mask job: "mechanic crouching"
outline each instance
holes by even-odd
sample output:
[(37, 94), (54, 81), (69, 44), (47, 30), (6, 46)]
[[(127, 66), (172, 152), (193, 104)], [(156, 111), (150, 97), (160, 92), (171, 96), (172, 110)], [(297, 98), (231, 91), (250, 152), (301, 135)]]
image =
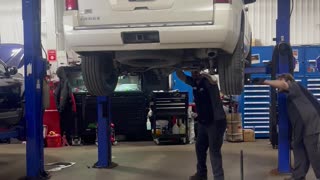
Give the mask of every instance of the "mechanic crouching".
[(287, 108), (289, 119), (290, 119), (293, 131), (293, 141), (294, 167), (292, 177), (285, 179), (288, 180), (304, 180), (309, 170), (310, 162), (314, 170), (316, 176), (318, 180), (320, 180), (320, 105), (317, 99), (306, 89), (300, 84), (296, 82), (291, 74), (281, 74), (277, 80), (267, 80), (259, 78), (253, 80), (253, 84), (262, 84), (269, 85), (279, 90), (287, 95)]
[(192, 71), (192, 76), (186, 76), (181, 70), (177, 70), (176, 72), (179, 79), (180, 79), (193, 88), (193, 93), (198, 115), (198, 127), (196, 144), (197, 166), (197, 170), (196, 174), (190, 177), (190, 180), (207, 180), (207, 168), (206, 161), (208, 148), (210, 153), (210, 157), (214, 179), (217, 180), (224, 180), (224, 173), (222, 161), (221, 146), (222, 148), (224, 133), (226, 129), (226, 116), (223, 107), (222, 101), (220, 97), (220, 92), (217, 83), (212, 79), (210, 75), (206, 74), (202, 74), (198, 71)]

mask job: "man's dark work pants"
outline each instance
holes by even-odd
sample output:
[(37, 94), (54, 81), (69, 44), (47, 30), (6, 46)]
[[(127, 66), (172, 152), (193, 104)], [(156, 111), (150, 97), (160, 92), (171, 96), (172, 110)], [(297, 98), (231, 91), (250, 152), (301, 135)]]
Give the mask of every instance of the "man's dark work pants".
[(222, 124), (216, 125), (212, 122), (211, 125), (204, 125), (200, 123), (198, 123), (198, 133), (196, 143), (196, 151), (198, 163), (197, 164), (197, 174), (203, 177), (207, 177), (207, 168), (206, 164), (207, 150), (209, 149), (211, 163), (214, 176), (214, 180), (224, 180), (224, 173), (222, 161), (221, 149), (223, 142), (223, 138), (226, 127), (225, 121), (221, 121), (224, 123)]
[(304, 138), (299, 141), (293, 142), (293, 151), (295, 159), (295, 168), (293, 172), (293, 177), (298, 180), (304, 178), (308, 172), (310, 165), (311, 164), (317, 178), (318, 179), (320, 179), (320, 133), (318, 134), (312, 135), (304, 137)]

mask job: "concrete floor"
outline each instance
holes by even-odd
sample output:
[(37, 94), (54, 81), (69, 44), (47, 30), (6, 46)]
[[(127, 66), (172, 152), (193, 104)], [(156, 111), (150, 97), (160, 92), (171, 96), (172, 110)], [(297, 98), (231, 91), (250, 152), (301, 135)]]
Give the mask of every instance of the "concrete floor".
[[(60, 171), (51, 173), (53, 180), (87, 180), (92, 179), (101, 180), (105, 179), (112, 180), (145, 180), (149, 179), (160, 180), (187, 180), (189, 175), (195, 173), (195, 163), (196, 161), (194, 149), (194, 145), (164, 146), (157, 146), (150, 142), (142, 142), (138, 143), (121, 143), (113, 148), (113, 161), (120, 165), (112, 170), (89, 168), (97, 161), (97, 149), (95, 146), (69, 147), (54, 149), (45, 149), (45, 159), (46, 163), (53, 162), (77, 162), (74, 166)], [(284, 176), (273, 176), (268, 172), (277, 166), (277, 151), (272, 149), (266, 140), (260, 140), (254, 143), (225, 143), (223, 149), (224, 165), (226, 180), (240, 180), (240, 150), (243, 149), (245, 156), (244, 160), (245, 168), (245, 180), (282, 180)], [(15, 145), (0, 145), (0, 180), (15, 180), (25, 175), (25, 145), (17, 144)], [(315, 180), (314, 175), (311, 169), (307, 180)], [(213, 179), (210, 170), (209, 172), (209, 179)]]

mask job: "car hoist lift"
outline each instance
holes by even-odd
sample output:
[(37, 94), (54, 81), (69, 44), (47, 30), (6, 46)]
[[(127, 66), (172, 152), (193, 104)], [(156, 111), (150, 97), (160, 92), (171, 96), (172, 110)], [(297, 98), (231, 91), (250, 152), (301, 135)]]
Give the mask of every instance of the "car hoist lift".
[[(43, 125), (42, 116), (43, 112), (42, 103), (42, 82), (45, 72), (45, 62), (42, 58), (41, 33), (41, 0), (22, 0), (23, 6), (24, 39), (25, 65), (25, 85), (26, 105), (26, 118), (27, 140), (26, 154), (27, 168), (27, 177), (33, 179), (46, 178), (47, 176), (44, 169), (43, 130)], [(108, 106), (109, 100), (107, 97), (98, 97), (98, 123), (101, 125), (98, 125), (98, 162), (96, 163), (96, 167), (106, 168), (112, 166), (111, 159), (111, 147), (108, 129), (107, 128), (110, 121), (110, 106)], [(289, 130), (288, 132), (289, 123), (286, 110), (285, 96), (281, 95), (278, 97), (279, 113), (279, 154), (278, 169), (280, 173), (290, 173), (290, 151)], [(290, 36), (290, 0), (278, 0), (277, 40), (278, 45), (285, 42), (289, 44)], [(289, 62), (288, 55), (284, 55), (279, 51), (279, 61), (277, 61), (278, 69), (278, 73), (285, 73), (289, 72), (288, 63)], [(253, 70), (248, 69), (248, 73), (253, 73)]]
[[(44, 179), (48, 178), (48, 174), (45, 172), (44, 165), (44, 153), (43, 130), (43, 117), (42, 94), (42, 80), (44, 79), (46, 70), (46, 61), (43, 60), (42, 56), (41, 33), (41, 0), (22, 0), (24, 33), (24, 51), (25, 82), (26, 114), (25, 116), (26, 120), (27, 138), (26, 155), (27, 179)], [(107, 97), (98, 97), (98, 151), (98, 161), (94, 167), (103, 168), (115, 167), (115, 163), (111, 163), (111, 153), (110, 130), (108, 128), (110, 124), (110, 104)]]
[(42, 177), (45, 178), (47, 175), (44, 170), (44, 153), (43, 130), (43, 121), (42, 92), (42, 83), (45, 73), (45, 62), (42, 58), (41, 31), (41, 0), (23, 0), (22, 3), (23, 10), (24, 38), (24, 57), (25, 79), (25, 95), (26, 99), (25, 112), (27, 135), (26, 155), (27, 167), (27, 178), (34, 179)]
[[(290, 19), (292, 11), (291, 2), (293, 0), (278, 0), (278, 18), (276, 24), (276, 39), (277, 45), (275, 46), (271, 63), (265, 67), (249, 67), (245, 69), (245, 74), (271, 74), (271, 79), (274, 80), (278, 74), (289, 73), (293, 74), (294, 64), (294, 60), (292, 52), (292, 48), (290, 45)], [(271, 93), (271, 109), (270, 113), (271, 117), (270, 120), (273, 121), (271, 124), (277, 123), (278, 135), (278, 164), (277, 173), (286, 174), (291, 172), (290, 145), (290, 133), (289, 128), (290, 126), (288, 116), (286, 101), (286, 96), (281, 93), (276, 94), (276, 89), (272, 88)]]
[(98, 160), (94, 166), (96, 168), (113, 168), (117, 166), (117, 164), (113, 162), (112, 161), (112, 144), (110, 138), (111, 140), (111, 126), (110, 128), (111, 122), (111, 102), (109, 98), (110, 97), (105, 97), (101, 96), (103, 97), (97, 97), (98, 113)]

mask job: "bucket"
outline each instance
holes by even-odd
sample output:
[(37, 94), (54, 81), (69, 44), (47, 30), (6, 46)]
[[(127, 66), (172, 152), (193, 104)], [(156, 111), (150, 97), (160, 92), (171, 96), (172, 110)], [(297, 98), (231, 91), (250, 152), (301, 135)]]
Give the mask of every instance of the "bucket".
[(227, 141), (232, 142), (243, 142), (243, 132), (242, 121), (241, 114), (239, 113), (231, 113), (227, 115), (227, 133), (226, 137)]
[(61, 147), (61, 136), (60, 134), (56, 134), (56, 133), (52, 131), (47, 135), (46, 139), (47, 145), (47, 147), (54, 148)]
[(60, 116), (58, 111), (56, 110), (45, 110), (43, 117), (43, 122), (47, 127), (47, 132), (53, 131), (57, 133), (60, 133)]
[(227, 131), (231, 134), (233, 134), (236, 133), (234, 134), (241, 133), (242, 135), (243, 131), (242, 124), (241, 120), (240, 122), (234, 121), (230, 121), (232, 122), (228, 122), (227, 125)]

